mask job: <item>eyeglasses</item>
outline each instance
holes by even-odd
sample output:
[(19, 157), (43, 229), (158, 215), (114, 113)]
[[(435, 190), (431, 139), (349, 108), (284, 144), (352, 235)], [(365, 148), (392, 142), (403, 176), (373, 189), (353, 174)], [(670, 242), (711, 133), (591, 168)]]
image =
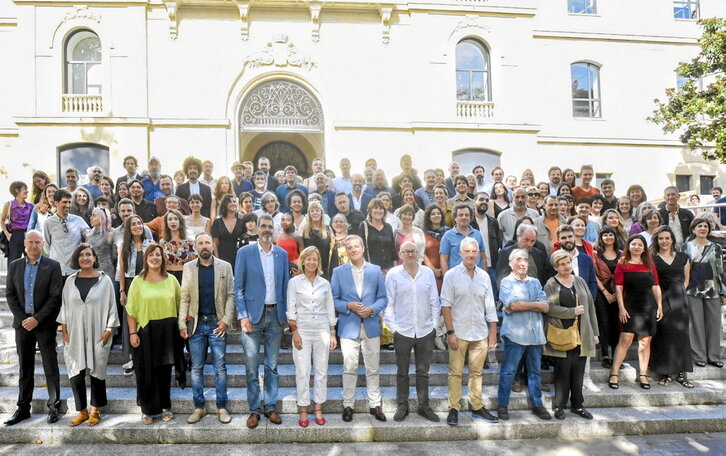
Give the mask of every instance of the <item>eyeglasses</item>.
[(532, 197), (537, 197), (540, 195), (537, 193), (527, 193), (527, 196)]
[(417, 254), (417, 251), (415, 250), (403, 250), (402, 249), (401, 254), (406, 255), (412, 255)]

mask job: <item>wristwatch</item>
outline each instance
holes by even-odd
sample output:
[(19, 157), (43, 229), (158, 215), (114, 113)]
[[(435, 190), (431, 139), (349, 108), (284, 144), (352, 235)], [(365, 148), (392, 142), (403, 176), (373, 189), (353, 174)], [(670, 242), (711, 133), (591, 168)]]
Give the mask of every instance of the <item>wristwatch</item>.
[(453, 329), (451, 330), (446, 331), (446, 335), (449, 336), (447, 335), (451, 335), (455, 333), (455, 332)]

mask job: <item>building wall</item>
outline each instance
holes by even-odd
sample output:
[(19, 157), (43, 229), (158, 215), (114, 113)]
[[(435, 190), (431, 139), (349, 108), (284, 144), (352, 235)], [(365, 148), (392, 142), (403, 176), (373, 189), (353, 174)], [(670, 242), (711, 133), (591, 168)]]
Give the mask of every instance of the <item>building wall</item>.
[[(726, 185), (726, 169), (685, 150), (674, 135), (664, 135), (658, 127), (645, 120), (666, 87), (675, 87), (677, 63), (695, 57), (700, 30), (693, 20), (674, 20), (669, 0), (599, 1), (597, 16), (568, 15), (565, 0), (436, 1), (415, 3), (299, 2), (282, 5), (259, 0), (248, 9), (248, 37), (243, 40), (239, 9), (231, 2), (182, 0), (173, 21), (165, 4), (158, 0), (132, 0), (112, 3), (89, 0), (81, 8), (67, 3), (26, 0), (0, 0), (0, 60), (14, 71), (0, 71), (0, 87), (6, 87), (0, 105), (0, 154), (9, 179), (28, 179), (35, 168), (56, 172), (57, 147), (73, 142), (94, 142), (110, 147), (113, 177), (122, 173), (121, 157), (132, 153), (143, 161), (151, 155), (160, 157), (165, 172), (174, 172), (189, 154), (213, 160), (219, 173), (226, 172), (233, 161), (252, 157), (266, 141), (287, 140), (297, 145), (309, 159), (322, 155), (333, 170), (342, 156), (351, 158), (354, 170), (361, 171), (365, 160), (372, 156), (390, 174), (397, 170), (401, 154), (412, 154), (416, 168), (447, 167), (453, 152), (468, 149), (496, 150), (507, 174), (519, 175), (526, 167), (533, 170), (538, 180), (544, 180), (550, 165), (577, 168), (583, 163), (592, 163), (598, 173), (611, 173), (622, 190), (635, 181), (643, 184), (650, 195), (656, 195), (680, 173), (714, 174)], [(240, 132), (239, 110), (244, 96), (260, 82), (275, 78), (291, 79), (303, 86), (320, 101), (325, 119), (322, 133)], [(61, 112), (63, 45), (69, 32), (86, 27), (98, 32), (104, 53), (103, 112), (96, 114)], [(493, 116), (476, 118), (458, 116), (455, 95), (455, 45), (466, 37), (477, 38), (490, 49)], [(570, 63), (586, 60), (601, 66), (602, 117), (595, 119), (572, 118)], [(726, 4), (719, 0), (701, 0), (702, 17), (726, 15)], [(255, 67), (245, 59), (271, 50), (278, 60)], [(321, 5), (318, 41), (314, 40), (310, 6)], [(284, 54), (291, 47), (315, 66), (297, 65)], [(392, 7), (388, 44), (384, 42), (386, 7)]]

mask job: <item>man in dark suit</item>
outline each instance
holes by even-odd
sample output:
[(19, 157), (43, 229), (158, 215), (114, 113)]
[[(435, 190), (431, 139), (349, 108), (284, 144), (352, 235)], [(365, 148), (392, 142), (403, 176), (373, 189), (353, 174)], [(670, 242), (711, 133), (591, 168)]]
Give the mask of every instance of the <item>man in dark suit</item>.
[(48, 423), (56, 423), (59, 418), (60, 396), (60, 379), (56, 348), (56, 320), (60, 310), (63, 281), (59, 263), (41, 255), (44, 243), (43, 235), (37, 229), (26, 232), (24, 242), (26, 257), (15, 260), (9, 265), (7, 279), (7, 303), (14, 316), (13, 325), (20, 368), (18, 409), (4, 425), (11, 426), (29, 418), (34, 385), (35, 349), (37, 343), (40, 349), (48, 391)]
[(350, 207), (350, 202), (349, 195), (347, 195), (343, 192), (338, 192), (335, 196), (335, 200), (336, 214), (341, 214), (345, 216), (349, 226), (348, 230), (350, 234), (357, 234), (361, 223), (365, 220), (365, 216), (359, 211), (355, 210)]
[(480, 192), (476, 195), (475, 204), (475, 210), (470, 223), (470, 226), (481, 233), (485, 244), (485, 250), (487, 258), (487, 266), (486, 270), (493, 285), (495, 300), (498, 295), (496, 267), (498, 260), (499, 251), (502, 247), (503, 243), (503, 236), (498, 223), (496, 219), (487, 213), (490, 197), (486, 192)]
[(678, 189), (674, 186), (669, 186), (664, 189), (664, 197), (665, 205), (659, 211), (661, 218), (663, 224), (668, 226), (672, 229), (675, 236), (676, 245), (673, 247), (678, 250), (683, 243), (687, 239), (690, 234), (690, 225), (694, 218), (694, 214), (690, 210), (681, 208), (678, 203), (680, 196)]
[(266, 189), (274, 193), (280, 185), (280, 183), (277, 178), (275, 178), (270, 169), (271, 166), (269, 158), (265, 157), (260, 157), (258, 160), (258, 170), (263, 171), (267, 177), (266, 185)]
[(138, 163), (136, 157), (129, 155), (124, 158), (123, 163), (124, 168), (128, 174), (126, 174), (117, 178), (116, 183), (116, 188), (118, 188), (119, 184), (123, 182), (127, 183), (133, 180), (141, 180), (142, 176), (139, 174), (137, 172)]
[(363, 191), (363, 177), (359, 174), (354, 174), (351, 176), (352, 192), (348, 194), (350, 208), (355, 211), (358, 211), (363, 215), (364, 219), (367, 215), (367, 208), (369, 203), (373, 197), (369, 194)]
[(523, 249), (529, 252), (529, 267), (527, 275), (538, 279), (543, 287), (548, 279), (550, 274), (547, 267), (547, 255), (542, 251), (534, 247), (537, 237), (537, 230), (533, 225), (521, 224), (516, 231), (517, 242), (510, 246), (503, 248), (498, 254), (498, 258), (496, 270), (497, 283), (498, 287), (502, 279), (511, 273), (511, 268), (509, 264), (509, 256), (514, 249)]
[(177, 187), (175, 194), (180, 197), (188, 201), (191, 194), (199, 194), (203, 200), (201, 214), (206, 217), (210, 217), (211, 212), (212, 192), (209, 186), (199, 181), (202, 165), (199, 159), (190, 156), (184, 160), (182, 168), (188, 180)]

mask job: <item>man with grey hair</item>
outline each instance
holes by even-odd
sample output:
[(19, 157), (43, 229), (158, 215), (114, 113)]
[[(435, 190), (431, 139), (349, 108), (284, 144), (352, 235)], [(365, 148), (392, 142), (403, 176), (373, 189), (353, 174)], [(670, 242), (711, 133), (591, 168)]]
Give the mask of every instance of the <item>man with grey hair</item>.
[(484, 407), (482, 395), (482, 371), (488, 350), (496, 347), (498, 318), (494, 302), (493, 291), (490, 279), (487, 273), (476, 265), (480, 254), (480, 247), (476, 239), (467, 237), (461, 240), (459, 247), (462, 260), (460, 264), (448, 270), (444, 276), (441, 294), (442, 309), (449, 349), (448, 404), (449, 412), (446, 423), (452, 426), (458, 425), (458, 413), (461, 408), (461, 393), (463, 369), (468, 350), (469, 366), (468, 395), (470, 408), (473, 415), (490, 422), (498, 422), (497, 418), (489, 413)]
[(99, 187), (100, 180), (104, 174), (103, 169), (99, 166), (92, 166), (87, 169), (87, 174), (89, 178), (89, 182), (83, 185), (84, 188), (88, 189), (91, 194), (93, 200), (103, 195), (103, 194)]
[(406, 241), (400, 246), (399, 256), (404, 263), (389, 270), (385, 280), (388, 302), (384, 315), (384, 321), (393, 334), (397, 365), (397, 410), (394, 416), (394, 421), (403, 421), (408, 414), (409, 382), (408, 372), (412, 348), (415, 352), (416, 374), (416, 388), (418, 403), (418, 414), (433, 422), (438, 422), (439, 418), (429, 406), (429, 370), (433, 354), (435, 330), (439, 323), (441, 310), (434, 272), (426, 266), (418, 264), (419, 252), (414, 242)]
[(358, 211), (365, 217), (367, 214), (367, 207), (372, 197), (371, 195), (365, 192), (363, 184), (363, 177), (359, 174), (352, 174), (351, 179), (352, 191), (348, 195), (350, 206), (353, 210)]
[(690, 225), (694, 218), (693, 213), (689, 210), (681, 208), (678, 203), (680, 196), (678, 189), (674, 186), (669, 186), (664, 189), (664, 197), (665, 205), (659, 211), (663, 224), (669, 226), (674, 234), (675, 242), (674, 249), (679, 250), (684, 241), (690, 234)]
[[(303, 180), (302, 185), (309, 189), (316, 188), (315, 177), (318, 173), (323, 173), (324, 169), (324, 163), (322, 158), (316, 157), (311, 162), (312, 173), (310, 177)], [(329, 187), (331, 187), (332, 182), (328, 182), (327, 175), (326, 178), (326, 182)]]
[(151, 156), (148, 162), (148, 171), (149, 175), (141, 180), (144, 190), (143, 198), (153, 203), (157, 197), (165, 196), (160, 186), (161, 176), (161, 166), (159, 158), (155, 156)]
[(502, 281), (504, 277), (508, 276), (511, 272), (509, 260), (509, 256), (514, 250), (519, 249), (526, 251), (529, 255), (529, 266), (527, 272), (528, 276), (539, 279), (542, 286), (546, 283), (547, 275), (547, 254), (534, 246), (537, 240), (537, 230), (534, 225), (520, 224), (516, 233), (516, 243), (501, 250), (498, 255), (498, 261), (496, 267), (497, 271), (496, 275), (498, 282)]
[(536, 279), (528, 275), (529, 263), (529, 251), (518, 248), (510, 252), (508, 256), (511, 273), (500, 282), (499, 297), (504, 309), (501, 336), (504, 346), (504, 358), (501, 366), (498, 393), (498, 417), (502, 420), (509, 420), (508, 408), (512, 384), (521, 358), (525, 359), (528, 375), (528, 392), (533, 405), (532, 412), (541, 419), (548, 420), (552, 417), (543, 406), (541, 384), (540, 366), (542, 354), (542, 347), (546, 342), (542, 314), (549, 312), (549, 304), (541, 283)]
[(335, 197), (336, 193), (328, 188), (328, 180), (324, 173), (320, 172), (314, 175), (314, 180), (315, 186), (313, 187), (320, 196), (322, 200), (322, 206), (325, 214), (329, 215), (332, 218), (337, 212), (335, 202)]
[(501, 212), (497, 218), (499, 225), (504, 237), (504, 243), (514, 239), (514, 228), (518, 220), (522, 219), (524, 216), (528, 216), (533, 220), (539, 217), (539, 213), (535, 210), (527, 207), (526, 203), (527, 193), (525, 188), (515, 188), (512, 195), (513, 201), (513, 206)]

